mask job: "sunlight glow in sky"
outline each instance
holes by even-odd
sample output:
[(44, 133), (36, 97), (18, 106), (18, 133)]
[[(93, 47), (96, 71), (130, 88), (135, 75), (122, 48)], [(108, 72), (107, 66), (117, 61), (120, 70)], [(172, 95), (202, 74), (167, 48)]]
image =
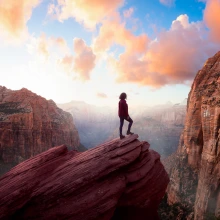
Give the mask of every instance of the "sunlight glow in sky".
[(220, 50), (220, 0), (103, 0), (0, 0), (0, 79), (0, 85), (12, 89), (20, 89), (24, 87), (48, 99), (52, 99), (58, 103), (64, 103), (73, 100), (79, 100), (96, 105), (117, 105), (118, 97), (121, 92), (127, 92), (129, 102), (133, 105), (154, 105), (169, 102), (178, 103), (188, 96), (191, 84), (197, 72), (203, 65), (206, 60)]

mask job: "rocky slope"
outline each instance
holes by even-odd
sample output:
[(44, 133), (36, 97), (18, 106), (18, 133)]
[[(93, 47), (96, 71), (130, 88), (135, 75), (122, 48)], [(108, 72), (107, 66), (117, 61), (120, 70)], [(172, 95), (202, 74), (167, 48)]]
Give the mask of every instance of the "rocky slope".
[[(156, 150), (163, 156), (167, 156), (176, 151), (181, 133), (184, 126), (184, 123), (186, 111), (186, 104), (184, 99), (184, 102), (173, 105), (173, 104), (162, 105), (153, 107), (145, 107), (129, 106), (129, 112), (134, 122), (132, 130), (139, 134), (140, 139), (144, 140), (148, 139), (151, 144), (152, 149)], [(103, 107), (98, 107), (87, 104), (83, 102), (72, 101), (72, 102), (60, 105), (57, 105), (62, 109), (71, 113), (74, 119), (82, 143), (89, 148), (93, 147), (106, 141), (118, 137), (118, 133), (119, 122), (117, 108)], [(127, 127), (127, 122), (125, 122), (124, 131)]]
[(0, 86), (0, 174), (1, 174), (20, 162), (40, 153), (47, 150), (52, 147), (65, 144), (69, 147), (76, 148), (79, 146), (79, 138), (78, 133), (73, 123), (73, 119), (71, 115), (58, 108), (52, 100), (47, 100), (37, 95), (26, 89), (23, 89), (15, 91)]
[(53, 148), (19, 164), (3, 176), (0, 180), (0, 219), (48, 219), (101, 220), (120, 219), (133, 220), (158, 219), (157, 210), (159, 204), (165, 192), (169, 180), (168, 176), (161, 163), (159, 154), (152, 150), (149, 150), (149, 143), (138, 141), (138, 135), (131, 135), (122, 140), (116, 139), (82, 153), (74, 151), (68, 151), (65, 145)]
[(216, 55), (209, 59), (207, 61), (203, 67), (197, 74), (191, 88), (188, 99), (187, 112), (184, 130), (182, 134), (171, 173), (171, 181), (168, 188), (168, 197), (169, 203), (181, 202), (194, 208), (194, 220), (203, 220), (208, 213), (215, 213), (216, 216), (220, 217), (220, 133), (220, 51)]

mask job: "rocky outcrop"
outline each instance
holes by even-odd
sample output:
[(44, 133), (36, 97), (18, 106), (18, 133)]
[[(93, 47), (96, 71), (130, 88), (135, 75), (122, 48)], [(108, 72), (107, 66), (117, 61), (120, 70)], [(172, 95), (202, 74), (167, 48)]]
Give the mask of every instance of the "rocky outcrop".
[(161, 163), (159, 154), (152, 150), (149, 150), (149, 143), (138, 141), (138, 135), (131, 135), (122, 140), (116, 139), (82, 153), (74, 151), (68, 151), (65, 145), (53, 148), (19, 164), (3, 176), (0, 180), (0, 219), (50, 219), (99, 220), (122, 219), (131, 220), (158, 219), (157, 208), (165, 192), (169, 180), (168, 176)]
[(69, 147), (76, 148), (79, 146), (79, 138), (78, 133), (73, 123), (72, 115), (66, 112), (65, 112), (57, 107), (55, 103), (51, 100), (47, 100), (24, 88), (20, 90), (14, 91), (8, 89), (0, 86), (0, 175), (13, 166), (52, 147), (65, 144)]
[(168, 198), (170, 203), (178, 202), (187, 203), (193, 207), (194, 207), (194, 219), (199, 220), (203, 220), (208, 213), (215, 213), (216, 216), (220, 217), (220, 133), (220, 53), (219, 51), (216, 55), (209, 59), (207, 61), (203, 67), (197, 74), (191, 88), (188, 99), (187, 113), (184, 130), (181, 137), (175, 161), (171, 174), (171, 181), (168, 188)]

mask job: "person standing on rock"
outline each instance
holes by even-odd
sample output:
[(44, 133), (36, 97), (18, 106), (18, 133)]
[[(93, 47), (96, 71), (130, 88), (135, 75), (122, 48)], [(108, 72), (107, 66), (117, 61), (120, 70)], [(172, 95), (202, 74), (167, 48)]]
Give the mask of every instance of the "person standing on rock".
[(121, 95), (119, 97), (120, 100), (118, 106), (118, 115), (120, 119), (120, 128), (119, 126), (120, 139), (126, 138), (125, 137), (122, 133), (123, 123), (124, 125), (124, 120), (128, 121), (129, 122), (128, 126), (127, 135), (131, 134), (129, 135), (135, 134), (130, 131), (130, 130), (133, 123), (133, 121), (130, 117), (128, 113), (128, 106), (126, 102), (127, 97), (126, 93), (121, 93)]

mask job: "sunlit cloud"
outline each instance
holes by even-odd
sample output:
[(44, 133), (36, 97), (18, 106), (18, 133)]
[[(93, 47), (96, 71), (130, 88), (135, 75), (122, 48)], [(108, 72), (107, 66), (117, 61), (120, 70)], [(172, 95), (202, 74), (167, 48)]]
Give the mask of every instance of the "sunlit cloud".
[(62, 51), (64, 53), (68, 52), (68, 48), (66, 42), (63, 38), (59, 37), (58, 38), (52, 37), (47, 37), (45, 33), (43, 33), (38, 37), (32, 37), (30, 38), (30, 42), (27, 44), (28, 52), (33, 55), (34, 54), (42, 57), (46, 60), (48, 60), (49, 57), (56, 52), (56, 49), (60, 50), (58, 52)]
[(140, 55), (130, 52), (126, 52), (120, 55), (118, 59), (111, 58), (109, 64), (114, 67), (118, 76), (117, 81), (121, 83), (129, 82), (156, 87), (160, 87), (169, 84), (176, 84), (185, 83), (193, 79), (196, 73), (207, 58), (216, 52), (216, 46), (206, 38), (207, 32), (203, 23), (201, 22), (193, 22), (189, 23), (188, 15), (180, 15), (177, 19), (173, 21), (169, 30), (160, 32), (156, 39), (151, 41), (148, 45), (147, 49), (145, 49), (144, 55)]
[(51, 40), (55, 42), (55, 44), (59, 45), (62, 49), (63, 46), (64, 48), (67, 47), (66, 41), (61, 37), (56, 38), (52, 37)]
[(33, 9), (38, 6), (41, 1), (42, 0), (22, 0), (18, 1), (12, 0), (1, 0), (0, 3), (0, 36), (4, 38), (4, 40), (11, 43), (21, 42), (26, 39), (27, 39), (28, 35), (28, 31), (27, 24), (28, 21), (31, 17)]
[(79, 38), (73, 38), (73, 49), (68, 48), (66, 42), (63, 38), (59, 37), (58, 38), (52, 37), (47, 37), (43, 32), (38, 38), (32, 37), (31, 42), (27, 45), (28, 51), (30, 54), (38, 56), (43, 57), (45, 61), (48, 61), (48, 58), (51, 58), (50, 62), (57, 64), (62, 67), (63, 71), (69, 74), (74, 74), (74, 78), (79, 80), (86, 81), (90, 79), (90, 74), (95, 66), (96, 56), (93, 52), (92, 48), (86, 45), (85, 41)]
[(120, 21), (119, 22), (116, 18), (115, 20), (105, 21), (101, 27), (100, 26), (99, 34), (95, 40), (94, 41), (94, 51), (97, 53), (109, 50), (110, 49), (112, 45), (117, 44), (124, 47), (126, 51), (134, 53), (141, 53), (145, 51), (147, 47), (147, 45), (149, 41), (148, 37), (146, 34), (142, 34), (137, 36), (133, 34), (131, 30), (126, 29), (125, 24)]
[(212, 41), (219, 42), (220, 44), (220, 1), (218, 0), (207, 0), (206, 7), (204, 13), (204, 20), (206, 24), (210, 31), (210, 36)]
[(57, 0), (55, 4), (54, 3), (49, 5), (48, 10), (48, 14), (62, 22), (63, 21), (67, 19), (72, 17), (73, 18), (78, 22), (82, 24), (86, 27), (89, 28), (93, 28), (105, 18), (109, 16), (113, 13), (115, 12), (115, 10), (124, 4), (124, 0), (92, 0), (94, 1), (88, 0)]
[(130, 18), (134, 12), (134, 8), (130, 7), (132, 8), (130, 8), (126, 10), (124, 10), (123, 14), (125, 18)]
[(162, 4), (170, 7), (174, 5), (175, 4), (175, 0), (160, 0), (161, 5)]
[(39, 39), (38, 43), (37, 48), (38, 53), (43, 55), (45, 58), (46, 59), (50, 58), (49, 57), (49, 55), (48, 46), (46, 40), (46, 36), (43, 34)]
[(85, 81), (90, 80), (90, 74), (93, 69), (95, 66), (96, 56), (93, 52), (92, 48), (86, 45), (85, 41), (79, 38), (74, 38), (73, 41), (73, 48), (74, 54), (70, 53), (61, 58), (58, 59), (57, 64), (62, 67), (65, 72), (69, 74), (73, 75), (73, 78), (78, 80)]
[(76, 54), (74, 57), (74, 62), (73, 71), (77, 73), (78, 73), (80, 79), (84, 81), (89, 80), (90, 78), (90, 74), (94, 67), (95, 67), (95, 63), (96, 57), (92, 50), (89, 46), (87, 46), (83, 40), (78, 38), (74, 38), (73, 42), (74, 46), (74, 50)]
[(149, 64), (147, 60), (142, 59), (137, 56), (133, 56), (127, 53), (125, 53), (120, 55), (119, 60), (112, 60), (109, 64), (115, 68), (115, 72), (117, 75), (117, 79), (115, 80), (119, 83), (136, 83), (142, 85), (146, 85), (150, 86), (159, 87), (168, 83), (165, 76), (157, 72), (149, 72), (148, 70), (148, 66)]
[(63, 57), (64, 58), (59, 59), (57, 63), (63, 68), (66, 73), (70, 74), (72, 71), (73, 63), (74, 59), (72, 55), (67, 55)]
[[(65, 39), (61, 37), (50, 37), (43, 33), (38, 38), (33, 34), (29, 36), (28, 51), (32, 54), (39, 56), (46, 62), (53, 57), (50, 61), (62, 67), (65, 72), (71, 75), (75, 79), (83, 81), (89, 81), (97, 63), (101, 61), (107, 61), (112, 71), (118, 83), (135, 83), (139, 85), (145, 85), (157, 88), (169, 84), (186, 84), (191, 81), (206, 59), (211, 56), (216, 52), (216, 46), (219, 41), (220, 44), (220, 18), (219, 14), (220, 8), (220, 2), (217, 0), (207, 0), (204, 15), (204, 20), (199, 22), (190, 22), (187, 14), (178, 16), (172, 23), (168, 30), (163, 30), (157, 34), (156, 39), (150, 39), (145, 32), (136, 34), (131, 27), (135, 7), (131, 7), (119, 13), (118, 9), (124, 4), (125, 0), (96, 0), (92, 1), (86, 0), (53, 0), (48, 9), (48, 14), (62, 22), (69, 18), (73, 18), (87, 28), (97, 28), (94, 33), (91, 45), (87, 45), (83, 39), (79, 38), (73, 38), (73, 47), (69, 48)], [(8, 0), (0, 0), (0, 34), (5, 33), (16, 38), (22, 38), (28, 35), (27, 23), (31, 16), (33, 10), (42, 1), (38, 0), (20, 0), (19, 5), (16, 1)], [(175, 0), (159, 0), (163, 5), (171, 6), (175, 4)], [(117, 52), (111, 50), (113, 46), (116, 48)]]

